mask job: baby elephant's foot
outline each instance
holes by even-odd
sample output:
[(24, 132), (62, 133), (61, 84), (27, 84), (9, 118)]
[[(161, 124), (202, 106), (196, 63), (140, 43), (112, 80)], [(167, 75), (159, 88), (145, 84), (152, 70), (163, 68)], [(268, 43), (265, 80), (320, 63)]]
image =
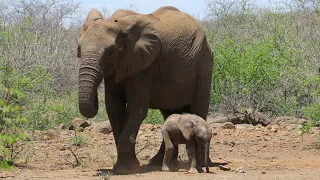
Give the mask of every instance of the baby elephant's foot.
[(162, 167), (162, 171), (169, 171), (173, 172), (178, 171), (178, 168), (174, 166), (173, 165), (169, 167), (170, 166), (164, 165)]
[(196, 168), (199, 173), (204, 173), (204, 172), (201, 166)]
[(203, 173), (204, 172), (202, 168), (200, 167), (194, 168), (196, 167), (191, 167), (188, 172), (189, 173)]
[(193, 173), (191, 174), (198, 173), (198, 170), (196, 168), (192, 167), (191, 167), (188, 172), (189, 173)]
[(167, 165), (163, 165), (162, 167), (162, 171), (170, 171), (169, 167)]

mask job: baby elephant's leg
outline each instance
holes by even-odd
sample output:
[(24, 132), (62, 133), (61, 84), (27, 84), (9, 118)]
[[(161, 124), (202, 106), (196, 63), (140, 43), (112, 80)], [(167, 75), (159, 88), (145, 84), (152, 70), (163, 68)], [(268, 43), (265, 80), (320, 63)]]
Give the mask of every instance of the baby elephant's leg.
[(186, 144), (187, 150), (189, 161), (191, 164), (190, 168), (188, 172), (191, 173), (196, 173), (198, 172), (196, 168), (196, 160), (195, 145), (194, 141), (190, 141), (192, 142), (189, 142)]
[(164, 138), (165, 149), (165, 153), (163, 161), (162, 170), (165, 171), (173, 171), (172, 162), (172, 157), (174, 149), (174, 147), (171, 141), (168, 131), (165, 128), (163, 131), (162, 129), (163, 140)]
[(201, 158), (202, 154), (203, 156), (201, 144), (195, 143), (195, 147), (196, 153), (195, 152), (196, 156), (195, 154), (196, 158), (196, 168), (199, 173), (203, 173), (204, 172), (202, 168), (202, 164), (201, 162), (202, 156)]

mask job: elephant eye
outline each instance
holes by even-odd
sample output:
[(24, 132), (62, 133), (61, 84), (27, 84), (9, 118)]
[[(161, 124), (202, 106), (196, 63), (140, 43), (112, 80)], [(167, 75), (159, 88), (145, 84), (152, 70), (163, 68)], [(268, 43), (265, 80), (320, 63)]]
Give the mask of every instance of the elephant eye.
[(108, 56), (112, 56), (114, 52), (112, 51), (108, 53)]

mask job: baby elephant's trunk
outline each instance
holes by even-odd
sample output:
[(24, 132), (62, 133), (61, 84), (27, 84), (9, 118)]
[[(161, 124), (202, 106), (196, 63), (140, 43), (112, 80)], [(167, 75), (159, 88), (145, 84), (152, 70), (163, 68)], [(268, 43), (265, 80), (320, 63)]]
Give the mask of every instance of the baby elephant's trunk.
[(209, 151), (210, 143), (206, 143), (205, 146), (205, 162), (206, 172), (209, 173), (210, 172), (209, 169), (208, 161), (209, 159)]

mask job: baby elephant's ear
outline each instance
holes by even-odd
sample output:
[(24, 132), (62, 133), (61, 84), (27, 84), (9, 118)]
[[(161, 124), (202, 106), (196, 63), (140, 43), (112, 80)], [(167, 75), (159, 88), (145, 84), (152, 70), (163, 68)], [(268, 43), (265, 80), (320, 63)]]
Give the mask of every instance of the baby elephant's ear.
[(184, 137), (188, 140), (189, 140), (193, 137), (196, 125), (195, 126), (194, 122), (189, 119), (185, 118), (182, 117), (178, 125)]

